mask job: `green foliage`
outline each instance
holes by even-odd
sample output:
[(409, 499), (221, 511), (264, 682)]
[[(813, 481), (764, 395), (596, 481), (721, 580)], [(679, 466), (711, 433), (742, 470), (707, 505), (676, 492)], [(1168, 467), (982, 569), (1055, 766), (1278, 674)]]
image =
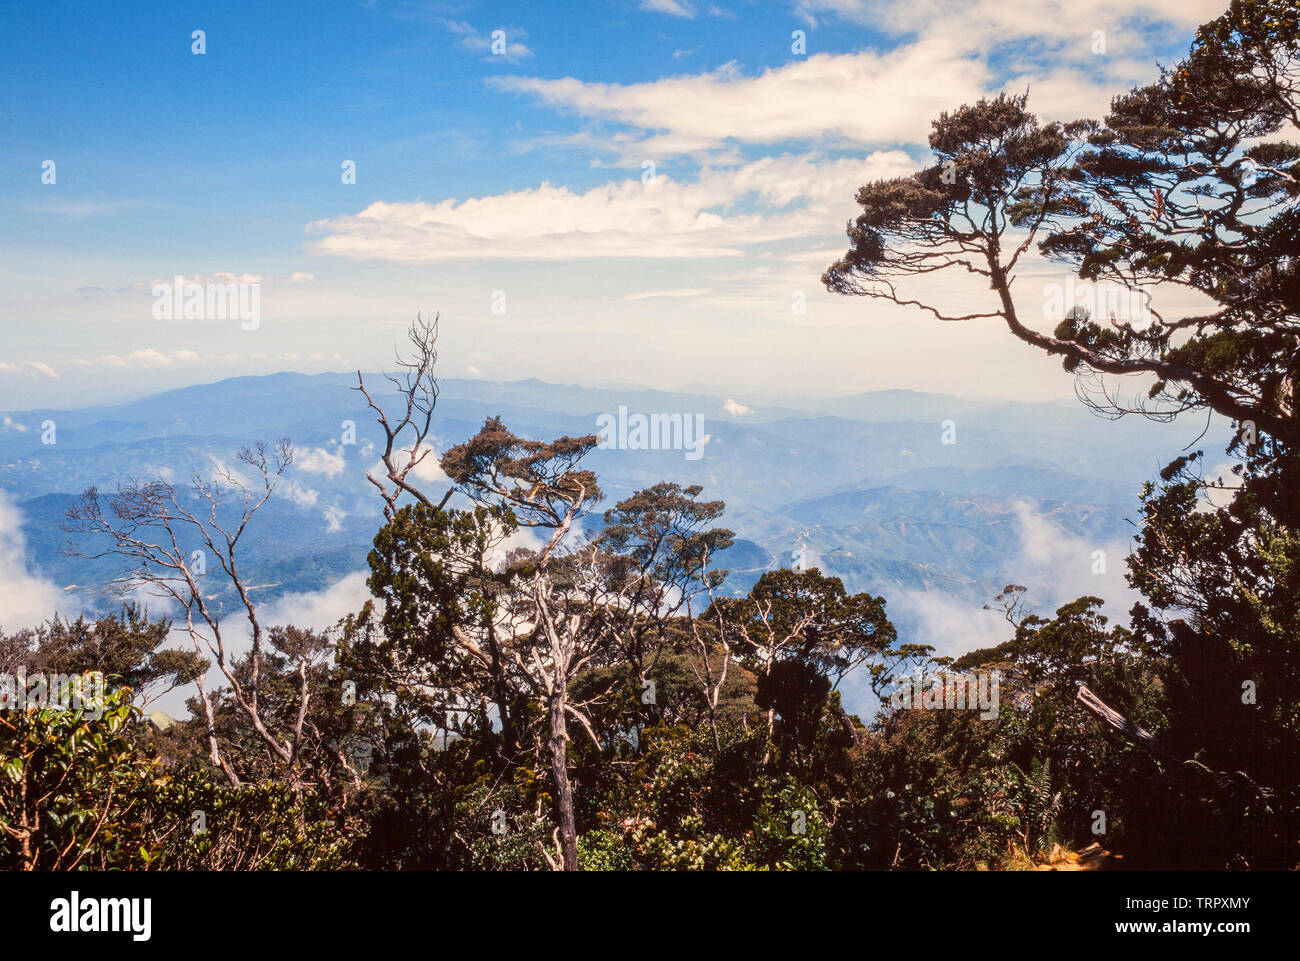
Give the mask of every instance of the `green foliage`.
[(105, 694), (101, 717), (97, 708), (0, 710), (0, 868), (31, 870), (105, 869), (147, 866), (151, 842), (140, 821), (141, 791), (155, 773), (154, 764), (138, 756), (129, 735), (134, 718), (129, 689), (118, 689)]
[(144, 748), (139, 713), (131, 705), (131, 690), (119, 687), (105, 694), (101, 717), (87, 709), (0, 711), (0, 868), (36, 870), (111, 869), (339, 869), (349, 866), (348, 841), (315, 797), (278, 782), (233, 787), (216, 782), (210, 773), (197, 768), (171, 772)]
[(170, 870), (340, 870), (355, 867), (350, 853), (354, 842), (329, 815), (318, 796), (293, 790), (290, 786), (272, 781), (232, 787), (217, 780), (209, 770), (193, 768), (156, 779), (143, 797), (142, 819), (156, 841), (148, 861), (151, 869)]

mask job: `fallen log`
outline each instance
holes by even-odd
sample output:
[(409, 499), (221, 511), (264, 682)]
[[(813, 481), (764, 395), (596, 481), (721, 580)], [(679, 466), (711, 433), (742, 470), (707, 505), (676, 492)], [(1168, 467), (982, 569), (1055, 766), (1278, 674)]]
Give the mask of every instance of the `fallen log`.
[(1182, 760), (1162, 745), (1158, 739), (1125, 716), (1107, 705), (1093, 692), (1086, 685), (1081, 683), (1076, 696), (1078, 701), (1114, 730), (1145, 749), (1158, 759), (1170, 765), (1182, 765)]

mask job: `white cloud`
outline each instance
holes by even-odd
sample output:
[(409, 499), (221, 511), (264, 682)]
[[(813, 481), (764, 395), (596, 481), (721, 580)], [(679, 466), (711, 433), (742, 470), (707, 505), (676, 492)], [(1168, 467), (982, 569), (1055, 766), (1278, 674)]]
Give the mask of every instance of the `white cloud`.
[[(255, 273), (220, 270), (205, 274), (197, 273), (191, 275), (179, 274), (163, 277), (155, 277), (145, 281), (137, 281), (125, 287), (118, 288), (112, 293), (132, 293), (140, 291), (152, 291), (157, 286), (163, 285), (174, 286), (178, 276), (183, 285), (195, 284), (200, 286), (237, 284), (267, 286), (289, 286), (316, 283), (317, 277), (311, 272), (295, 271), (279, 278)], [(106, 293), (103, 287), (86, 286), (78, 288), (78, 292), (90, 293), (95, 292)]]
[(336, 533), (342, 530), (342, 522), (348, 516), (346, 512), (337, 506), (330, 506), (322, 513), (327, 525), (327, 532), (332, 533)]
[(1050, 616), (1059, 604), (1085, 595), (1098, 596), (1106, 602), (1104, 610), (1111, 618), (1123, 618), (1139, 596), (1129, 586), (1124, 577), (1130, 544), (1123, 540), (1096, 542), (1069, 533), (1049, 518), (1037, 513), (1027, 502), (1015, 505), (1021, 540), (1021, 554), (1007, 566), (1007, 576), (1030, 588), (1027, 599), (1036, 609), (1051, 604), (1051, 610), (1038, 609), (1039, 615)]
[(792, 5), (797, 15), (814, 25), (820, 25), (819, 14), (901, 34), (916, 32), (959, 34), (982, 43), (1012, 42), (1026, 38), (1079, 39), (1087, 47), (1093, 30), (1163, 24), (1190, 29), (1219, 15), (1227, 6), (1225, 0), (1022, 0), (1014, 5), (995, 0), (798, 0)]
[(1212, 487), (1205, 490), (1196, 509), (1198, 513), (1207, 513), (1229, 506), (1234, 499), (1242, 482), (1240, 476), (1232, 472), (1241, 462), (1237, 460), (1225, 459), (1205, 471), (1204, 478), (1208, 483), (1217, 485), (1221, 483), (1222, 487)]
[(346, 467), (346, 461), (341, 446), (337, 451), (332, 453), (324, 449), (317, 447), (295, 452), (295, 465), (298, 469), (310, 473), (321, 474), (331, 478), (339, 476)]
[[(816, 36), (808, 38), (810, 55), (790, 55), (787, 63), (750, 74), (733, 61), (712, 71), (626, 84), (563, 78), (504, 76), (488, 80), (495, 88), (534, 96), (547, 105), (582, 116), (594, 125), (614, 124), (616, 131), (587, 130), (537, 143), (563, 142), (604, 154), (617, 153), (620, 162), (637, 166), (644, 160), (713, 152), (736, 145), (799, 143), (862, 147), (925, 143), (931, 121), (942, 111), (1000, 90), (1031, 90), (1031, 108), (1052, 120), (1101, 115), (1117, 91), (1155, 78), (1157, 61), (1174, 30), (1184, 33), (1222, 12), (1224, 0), (1028, 0), (1015, 4), (991, 0), (808, 0), (792, 4), (795, 15), (814, 28), (827, 18), (845, 19), (898, 38), (892, 49), (831, 53), (816, 50)], [(694, 8), (662, 0), (686, 13)]]
[(11, 373), (25, 373), (31, 376), (39, 375), (53, 379), (59, 379), (59, 374), (51, 367), (43, 362), (35, 361), (28, 361), (17, 363), (0, 361), (0, 372)]
[(208, 480), (212, 483), (224, 486), (233, 482), (246, 488), (250, 488), (254, 485), (252, 479), (222, 458), (214, 454), (208, 453), (207, 460)]
[(580, 194), (545, 182), (540, 187), (462, 201), (395, 203), (375, 202), (358, 214), (315, 222), (309, 228), (326, 236), (312, 245), (315, 253), (416, 265), (444, 260), (502, 259), (555, 261), (599, 257), (673, 258), (712, 258), (738, 256), (752, 244), (824, 235), (842, 223), (857, 189), (867, 180), (914, 171), (916, 165), (903, 151), (883, 151), (864, 158), (826, 159), (815, 153), (763, 159), (734, 168), (704, 168), (694, 181), (679, 182), (662, 175), (651, 185), (637, 179), (610, 182)]
[[(534, 552), (541, 550), (546, 541), (534, 528), (518, 527), (501, 542), (486, 558), (488, 565), (494, 569), (499, 570), (503, 568), (509, 553), (520, 548)], [(582, 536), (582, 528), (579, 524), (574, 527), (573, 535), (576, 543)], [(501, 527), (493, 522), (494, 534), (499, 535)]]
[(571, 77), (558, 79), (512, 76), (490, 78), (489, 83), (497, 89), (532, 95), (551, 106), (576, 113), (590, 120), (611, 122), (649, 133), (621, 133), (606, 138), (628, 162), (639, 167), (643, 160), (714, 151), (728, 144), (822, 143), (850, 148), (925, 142), (931, 119), (955, 104), (980, 96), (993, 81), (988, 65), (967, 53), (957, 41), (940, 39), (904, 45), (884, 53), (817, 54), (748, 76), (734, 63), (706, 73), (677, 75), (635, 84), (588, 82)]
[(302, 484), (291, 478), (286, 477), (281, 479), (277, 487), (277, 493), (283, 495), (296, 505), (302, 508), (314, 507), (319, 497), (319, 492)]
[(128, 364), (133, 362), (145, 367), (155, 367), (168, 365), (172, 362), (171, 358), (153, 349), (139, 349), (131, 352), (126, 361)]
[(27, 627), (33, 627), (54, 614), (60, 606), (62, 592), (54, 583), (29, 573), (26, 560), (26, 542), (21, 530), (22, 518), (18, 509), (7, 494), (0, 492), (0, 627), (12, 632)]
[(724, 401), (723, 407), (724, 411), (729, 414), (735, 416), (741, 416), (753, 413), (753, 409), (745, 405), (739, 403), (729, 398)]
[(262, 623), (269, 625), (289, 625), (321, 631), (331, 627), (348, 614), (357, 612), (371, 595), (366, 584), (369, 571), (358, 571), (347, 575), (320, 591), (289, 595), (278, 599), (265, 607), (260, 616)]
[(887, 597), (889, 610), (895, 621), (910, 621), (916, 625), (914, 635), (906, 639), (910, 643), (929, 644), (935, 648), (936, 656), (958, 656), (971, 651), (996, 645), (1008, 639), (1013, 631), (999, 612), (984, 610), (981, 603), (966, 602), (934, 591), (899, 591)]
[[(426, 443), (419, 448), (421, 459), (409, 474), (408, 478), (427, 483), (444, 483), (450, 480), (440, 467), (440, 456), (432, 446)], [(378, 458), (366, 475), (382, 479), (386, 478), (386, 469), (382, 460)], [(393, 454), (394, 464), (400, 467), (407, 463), (411, 448), (403, 448)]]
[(675, 0), (640, 0), (639, 7), (643, 10), (661, 13), (676, 17), (687, 19), (693, 19), (697, 14), (692, 4)]
[(168, 465), (162, 464), (148, 464), (143, 469), (143, 474), (149, 477), (158, 479), (171, 484), (177, 476), (174, 468)]
[[(289, 594), (258, 607), (259, 622), (266, 628), (292, 625), (301, 629), (323, 632), (332, 628), (347, 615), (358, 612), (370, 595), (366, 583), (369, 572), (363, 570), (348, 574), (319, 591)], [(227, 657), (234, 660), (244, 656), (251, 648), (251, 632), (246, 618), (232, 617), (222, 623)], [(177, 717), (186, 716), (185, 699), (193, 695), (193, 687), (186, 686), (161, 697), (154, 706)], [(193, 650), (193, 643), (182, 627), (173, 627), (169, 646), (184, 650)], [(205, 680), (212, 688), (229, 684), (217, 666), (213, 663)], [(151, 598), (140, 598), (149, 601), (152, 613), (156, 615), (165, 611), (166, 606)]]
[(148, 369), (166, 368), (176, 363), (194, 363), (202, 360), (201, 356), (193, 350), (179, 349), (168, 354), (152, 348), (144, 348), (134, 350), (125, 355), (113, 354), (102, 355), (92, 360), (80, 358), (72, 360), (72, 364), (81, 368), (119, 368), (136, 367)]
[[(997, 572), (998, 583), (1013, 582), (1026, 586), (1025, 602), (1036, 615), (1050, 618), (1061, 604), (1089, 594), (1104, 599), (1103, 611), (1113, 622), (1126, 622), (1126, 616), (1137, 596), (1124, 580), (1125, 562), (1130, 545), (1122, 541), (1095, 543), (1070, 533), (1049, 518), (1037, 513), (1032, 505), (1021, 502), (1015, 508), (1020, 538), (1019, 550)], [(984, 610), (984, 604), (993, 600), (967, 601), (933, 591), (901, 591), (889, 595), (889, 608), (896, 621), (910, 621), (916, 625), (916, 633), (907, 640), (934, 646), (939, 656), (956, 656), (1005, 642), (1013, 633), (1001, 610)], [(1104, 573), (1094, 573), (1098, 560), (1096, 550), (1104, 553)]]

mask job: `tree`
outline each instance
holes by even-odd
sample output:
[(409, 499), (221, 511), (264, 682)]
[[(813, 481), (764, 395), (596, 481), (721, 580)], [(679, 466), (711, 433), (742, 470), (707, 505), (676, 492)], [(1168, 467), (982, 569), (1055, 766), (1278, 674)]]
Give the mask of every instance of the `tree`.
[(104, 694), (102, 703), (65, 710), (49, 707), (0, 711), (0, 868), (28, 870), (71, 870), (84, 866), (97, 868), (145, 866), (148, 860), (147, 836), (140, 819), (140, 785), (152, 774), (150, 762), (137, 756), (127, 734), (134, 715), (128, 692), (119, 688)]
[(732, 531), (719, 528), (701, 529), (722, 515), (726, 505), (721, 501), (698, 502), (702, 486), (662, 482), (624, 499), (604, 515), (605, 526), (596, 541), (610, 559), (607, 576), (609, 596), (604, 602), (615, 644), (631, 668), (636, 691), (641, 692), (668, 639), (667, 625), (683, 610), (688, 610), (693, 598), (723, 582), (727, 571), (708, 570), (708, 559), (733, 544)]
[[(885, 614), (883, 598), (864, 593), (849, 596), (838, 578), (825, 576), (817, 568), (802, 572), (780, 569), (763, 573), (746, 597), (739, 599), (720, 598), (713, 601), (722, 632), (732, 638), (729, 647), (748, 660), (759, 677), (758, 702), (766, 709), (768, 740), (773, 740), (778, 714), (783, 718), (791, 752), (810, 740), (831, 692), (847, 674), (867, 661), (883, 657), (896, 641), (896, 631)], [(850, 744), (856, 740), (856, 730), (836, 698), (834, 705), (839, 723)]]
[[(491, 704), (502, 729), (503, 760), (513, 753), (531, 702), (547, 720), (546, 750), (554, 789), (560, 860), (566, 870), (579, 868), (573, 786), (569, 768), (569, 724), (576, 723), (599, 751), (603, 743), (591, 720), (594, 706), (614, 696), (609, 684), (593, 688), (583, 702), (572, 699), (573, 681), (582, 673), (617, 665), (628, 668), (636, 691), (646, 684), (666, 641), (668, 625), (695, 593), (718, 580), (706, 567), (706, 557), (730, 544), (730, 531), (704, 528), (722, 513), (722, 502), (699, 502), (700, 489), (664, 482), (630, 496), (605, 514), (605, 527), (595, 538), (581, 539), (576, 525), (603, 497), (595, 475), (580, 464), (599, 441), (595, 435), (536, 441), (517, 437), (497, 418), (489, 418), (473, 438), (444, 452), (440, 463), (453, 488), (437, 502), (410, 482), (411, 460), (384, 459), (388, 483), (372, 478), (384, 492), (388, 521), (371, 556), (371, 590), (385, 601), (379, 635), (352, 651), (398, 690), (419, 715), (445, 728), (457, 717), (476, 716), (476, 736), (491, 738), (493, 716), (473, 706)], [(406, 414), (394, 422), (372, 401), (391, 450), (426, 450), (437, 389), (433, 373), (435, 326), (415, 322), (408, 334), (415, 349), (396, 385)], [(539, 546), (506, 548), (520, 530)], [(453, 492), (468, 501), (470, 509), (447, 508)], [(398, 505), (403, 493), (414, 502)]]
[[(239, 451), (236, 462), (254, 473), (252, 481), (240, 476), (237, 468), (220, 465), (211, 479), (194, 474), (188, 495), (161, 481), (131, 482), (106, 499), (91, 486), (68, 511), (65, 530), (82, 538), (67, 548), (73, 555), (93, 559), (114, 556), (127, 565), (116, 581), (123, 591), (141, 589), (178, 605), (196, 656), (210, 655), (229, 683), (234, 700), (260, 738), (292, 775), (299, 757), (303, 722), (309, 705), (308, 672), (310, 658), (304, 654), (297, 665), (300, 682), (297, 721), (287, 733), (279, 734), (270, 731), (261, 712), (261, 677), (265, 632), (251, 589), (240, 569), (238, 543), (259, 510), (270, 500), (283, 473), (293, 461), (293, 448), (285, 438), (273, 450), (262, 444)], [(228, 652), (219, 606), (214, 606), (212, 592), (203, 590), (209, 561), (216, 562), (250, 627), (252, 645), (242, 678)], [(240, 778), (223, 757), (217, 738), (212, 699), (201, 673), (194, 677), (205, 719), (210, 761), (235, 785)]]
[(97, 671), (114, 683), (131, 689), (142, 709), (169, 691), (193, 682), (207, 670), (209, 663), (195, 652), (165, 648), (172, 627), (168, 618), (151, 619), (142, 604), (126, 603), (117, 614), (88, 620), (82, 615), (72, 622), (56, 616), (22, 638), (23, 655), (21, 659), (30, 668), (57, 674), (67, 674)]
[[(864, 211), (849, 228), (851, 250), (823, 276), (828, 289), (919, 306), (942, 320), (1000, 318), (1015, 337), (1063, 360), (1088, 404), (1110, 417), (1133, 412), (1164, 419), (1203, 409), (1235, 421), (1233, 483), (1203, 475), (1200, 451), (1178, 459), (1144, 490), (1138, 547), (1129, 559), (1129, 580), (1148, 600), (1133, 609), (1134, 632), (1159, 657), (1171, 696), (1169, 741), (1203, 758), (1210, 771), (1240, 771), (1250, 784), (1224, 806), (1273, 812), (1250, 857), (1285, 864), (1297, 830), (1294, 803), (1261, 800), (1296, 793), (1295, 774), (1274, 762), (1300, 751), (1300, 727), (1283, 696), (1242, 703), (1259, 689), (1286, 690), (1296, 681), (1295, 626), (1300, 623), (1296, 573), (1300, 568), (1296, 390), (1300, 364), (1297, 259), (1300, 248), (1300, 148), (1278, 136), (1293, 133), (1300, 110), (1300, 17), (1288, 0), (1234, 0), (1225, 14), (1200, 29), (1187, 58), (1149, 85), (1114, 99), (1106, 120), (1042, 125), (1027, 110), (1027, 96), (1002, 96), (940, 115), (929, 138), (938, 163), (911, 177), (865, 185), (857, 197)], [(1146, 308), (1138, 319), (1069, 310), (1051, 335), (1035, 329), (1013, 287), (1021, 259), (1035, 244), (1044, 257), (1068, 264), (1087, 282), (1104, 281), (1141, 296)], [(958, 315), (900, 293), (899, 279), (923, 279), (941, 270), (968, 271), (988, 280), (993, 303)], [(1165, 317), (1151, 297), (1171, 288), (1195, 291), (1213, 306), (1187, 317)], [(1110, 375), (1139, 377), (1147, 397), (1126, 399)]]
[[(1187, 61), (1152, 85), (1116, 99), (1105, 123), (1040, 124), (1027, 109), (1027, 95), (996, 97), (939, 116), (929, 140), (938, 164), (913, 176), (865, 185), (856, 197), (864, 211), (849, 228), (850, 251), (823, 275), (828, 289), (918, 306), (946, 321), (1000, 317), (1017, 338), (1056, 356), (1083, 378), (1107, 374), (1154, 374), (1150, 394), (1160, 415), (1208, 407), (1294, 448), (1298, 430), (1292, 397), (1296, 351), (1296, 204), (1300, 189), (1293, 172), (1300, 149), (1284, 142), (1253, 142), (1276, 132), (1294, 117), (1300, 37), (1293, 8), (1282, 0), (1236, 0), (1226, 15), (1202, 29)], [(1051, 336), (1026, 325), (1011, 290), (1020, 260), (1036, 241), (1045, 255), (1072, 263), (1086, 280), (1106, 279), (1143, 294), (1162, 285), (1190, 287), (1216, 300), (1220, 309), (1208, 315), (1169, 320), (1152, 307), (1148, 326), (1111, 318), (1108, 328), (1076, 315), (1065, 319)], [(988, 309), (957, 315), (899, 294), (895, 281), (955, 269), (985, 277), (996, 300)], [(1117, 408), (1116, 398), (1103, 393), (1105, 407)]]

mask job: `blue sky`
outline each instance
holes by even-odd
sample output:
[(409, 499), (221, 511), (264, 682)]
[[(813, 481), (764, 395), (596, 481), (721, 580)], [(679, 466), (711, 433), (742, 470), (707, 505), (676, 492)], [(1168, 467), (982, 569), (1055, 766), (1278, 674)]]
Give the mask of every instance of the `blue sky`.
[[(899, 388), (1032, 398), (1068, 395), (1069, 376), (990, 326), (962, 328), (824, 293), (816, 279), (840, 250), (856, 184), (920, 167), (928, 124), (938, 111), (1004, 88), (1031, 89), (1031, 105), (1053, 119), (1100, 114), (1111, 95), (1151, 79), (1222, 6), (1213, 0), (1035, 0), (1018, 6), (985, 0), (797, 0), (793, 2), (389, 3), (8, 3), (0, 12), (0, 360), (0, 407), (69, 406), (248, 372), (372, 369), (383, 364), (415, 311), (442, 311), (444, 375), (675, 387), (695, 383), (799, 394)], [(261, 321), (254, 331), (224, 320), (159, 321), (151, 314), (153, 282), (178, 276), (202, 282), (238, 278), (261, 287)], [(356, 184), (341, 183), (343, 161), (356, 162)], [(206, 53), (192, 53), (192, 31), (205, 31)], [(44, 161), (55, 161), (55, 183), (41, 183)], [(504, 31), (504, 54), (491, 49), (495, 30)]]

